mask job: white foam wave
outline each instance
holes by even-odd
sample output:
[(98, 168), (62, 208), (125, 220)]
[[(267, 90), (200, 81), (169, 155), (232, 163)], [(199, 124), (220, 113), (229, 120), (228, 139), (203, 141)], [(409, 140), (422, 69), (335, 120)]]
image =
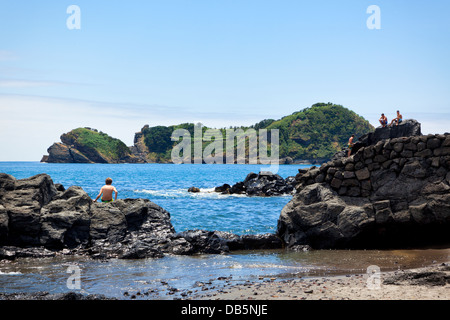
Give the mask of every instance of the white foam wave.
[(232, 194), (232, 195), (215, 192), (215, 188), (200, 188), (200, 192), (189, 192), (184, 189), (160, 190), (152, 190), (146, 189), (134, 190), (135, 193), (142, 193), (157, 197), (172, 198), (202, 198), (217, 199), (231, 197), (248, 197), (244, 194)]
[(249, 264), (245, 264), (245, 266), (239, 263), (235, 263), (233, 264), (228, 266), (228, 268), (233, 269), (240, 269), (244, 268), (255, 269), (285, 269), (304, 271), (306, 271), (310, 268), (303, 266), (282, 265), (269, 263), (264, 263), (258, 264), (260, 263)]
[(152, 190), (143, 189), (139, 190), (134, 190), (135, 193), (141, 193), (148, 194), (153, 196), (172, 197), (179, 197), (183, 196), (183, 191), (181, 190)]
[(23, 273), (19, 272), (4, 272), (0, 271), (0, 275), (20, 275)]
[(304, 266), (300, 266), (284, 265), (274, 264), (269, 263), (265, 264), (250, 264), (245, 267), (250, 268), (254, 268), (263, 269), (267, 268), (274, 269), (289, 269), (300, 270), (304, 270), (309, 269)]

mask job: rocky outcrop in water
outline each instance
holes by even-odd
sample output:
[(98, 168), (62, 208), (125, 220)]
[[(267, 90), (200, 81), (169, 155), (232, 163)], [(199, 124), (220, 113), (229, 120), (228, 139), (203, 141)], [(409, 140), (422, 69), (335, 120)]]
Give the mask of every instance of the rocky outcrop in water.
[(287, 246), (309, 245), (314, 248), (367, 248), (408, 247), (432, 244), (450, 244), (450, 134), (400, 137), (385, 140), (373, 139), (374, 136), (389, 136), (395, 129), (404, 134), (400, 126), (389, 128), (378, 128), (376, 133), (367, 141), (376, 143), (360, 147), (350, 158), (339, 156), (319, 168), (313, 167), (308, 170), (298, 170), (296, 192), (292, 200), (282, 210), (278, 223), (277, 233), (283, 239)]
[(214, 191), (224, 194), (245, 194), (249, 196), (277, 196), (287, 194), (291, 194), (295, 191), (294, 187), (296, 183), (295, 177), (288, 177), (284, 179), (280, 176), (271, 172), (261, 172), (258, 174), (252, 172), (247, 175), (244, 181), (235, 184), (231, 186), (228, 184), (216, 187)]
[(14, 259), (18, 257), (47, 257), (62, 254), (73, 254), (88, 255), (95, 258), (113, 258), (132, 259), (152, 257), (161, 257), (166, 254), (222, 253), (237, 249), (273, 247), (281, 247), (282, 243), (275, 235), (239, 236), (224, 232), (193, 230), (176, 233), (170, 221), (170, 213), (147, 199), (124, 199), (109, 203), (94, 203), (87, 193), (81, 187), (73, 186), (65, 190), (63, 186), (54, 184), (49, 175), (42, 174), (26, 179), (18, 180), (8, 174), (0, 174), (0, 259)]
[(57, 163), (140, 163), (145, 162), (140, 157), (133, 154), (131, 149), (126, 146), (123, 142), (118, 139), (113, 138), (104, 133), (92, 128), (78, 128), (66, 133), (62, 134), (60, 138), (62, 142), (56, 142), (47, 149), (48, 155), (44, 155), (40, 162)]

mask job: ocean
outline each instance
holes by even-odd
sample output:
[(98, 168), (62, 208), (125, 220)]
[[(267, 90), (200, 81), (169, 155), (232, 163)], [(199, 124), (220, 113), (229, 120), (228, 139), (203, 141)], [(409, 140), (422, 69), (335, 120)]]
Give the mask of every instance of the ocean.
[[(170, 212), (172, 224), (177, 232), (196, 229), (227, 231), (237, 234), (248, 234), (271, 233), (275, 232), (278, 218), (281, 210), (290, 200), (291, 196), (272, 197), (268, 198), (250, 197), (243, 195), (224, 195), (214, 192), (214, 188), (226, 183), (230, 185), (243, 180), (251, 172), (258, 173), (264, 167), (260, 165), (206, 165), (184, 164), (180, 165), (166, 164), (52, 164), (33, 162), (0, 162), (0, 171), (11, 175), (18, 179), (27, 178), (40, 173), (48, 173), (52, 178), (53, 182), (62, 184), (66, 189), (74, 185), (82, 187), (94, 200), (107, 177), (111, 177), (119, 193), (119, 198), (147, 198)], [(309, 167), (304, 165), (280, 165), (278, 174), (284, 178), (297, 175), (299, 168)], [(201, 193), (189, 193), (187, 189), (194, 186), (201, 189)]]
[[(365, 273), (369, 266), (376, 265), (383, 271), (424, 266), (437, 261), (448, 261), (450, 249), (429, 248), (412, 250), (315, 250), (308, 252), (291, 252), (284, 250), (241, 251), (222, 255), (166, 256), (160, 259), (126, 260), (114, 259), (103, 261), (72, 257), (37, 259), (21, 259), (11, 262), (0, 262), (0, 293), (47, 291), (51, 293), (74, 291), (68, 284), (69, 277), (68, 268), (75, 265), (80, 272), (80, 293), (101, 294), (125, 300), (133, 293), (146, 292), (135, 297), (149, 299), (174, 299), (183, 293), (199, 291), (203, 283), (213, 283), (219, 279), (226, 279), (235, 283), (273, 278), (278, 279), (327, 275)], [(43, 173), (49, 174), (55, 183), (61, 183), (66, 189), (74, 184), (81, 187), (94, 199), (107, 177), (112, 177), (114, 186), (119, 190), (119, 198), (147, 198), (170, 212), (172, 223), (176, 231), (199, 229), (226, 231), (241, 235), (248, 234), (275, 233), (280, 210), (291, 200), (292, 196), (262, 197), (248, 197), (244, 195), (224, 195), (213, 192), (214, 188), (226, 183), (231, 185), (244, 180), (248, 173), (266, 169), (260, 165), (130, 164), (50, 164), (35, 162), (0, 162), (0, 171), (20, 179)], [(281, 177), (295, 176), (300, 168), (307, 168), (309, 165), (280, 165), (278, 173)], [(188, 187), (200, 187), (201, 193), (188, 193)]]

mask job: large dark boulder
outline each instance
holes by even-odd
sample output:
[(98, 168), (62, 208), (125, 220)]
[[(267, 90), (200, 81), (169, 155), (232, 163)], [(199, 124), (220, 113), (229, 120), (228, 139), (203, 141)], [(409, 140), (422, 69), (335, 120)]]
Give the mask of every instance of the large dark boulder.
[(5, 174), (0, 174), (0, 259), (13, 259), (21, 257), (47, 257), (59, 254), (73, 254), (88, 255), (95, 258), (109, 258), (136, 259), (152, 257), (161, 257), (166, 254), (216, 254), (230, 251), (229, 243), (237, 243), (241, 245), (231, 245), (232, 249), (273, 247), (282, 245), (275, 235), (268, 236), (240, 236), (212, 231), (192, 230), (176, 233), (170, 221), (170, 213), (147, 199), (123, 199), (108, 203), (93, 203), (91, 198), (81, 187), (73, 186), (67, 189), (60, 185), (54, 185), (50, 176), (43, 174), (20, 180)]
[[(351, 154), (355, 154), (359, 149), (372, 145), (374, 145), (381, 141), (398, 138), (405, 137), (421, 136), (421, 124), (417, 120), (413, 119), (407, 119), (398, 125), (391, 125), (384, 127), (381, 126), (376, 128), (373, 132), (370, 132), (360, 137), (356, 140), (351, 152)], [(346, 158), (348, 154), (348, 148), (344, 148), (342, 151), (338, 152), (333, 156), (331, 160), (334, 161), (340, 159)]]
[(300, 245), (308, 245), (315, 249), (346, 248), (372, 249), (393, 248), (408, 248), (429, 245), (448, 245), (450, 241), (449, 231), (450, 227), (450, 195), (444, 195), (420, 198), (409, 203), (396, 200), (375, 201), (359, 197), (342, 197), (328, 187), (318, 184), (314, 184), (306, 187), (289, 203), (283, 209), (279, 218), (277, 232), (288, 248)]
[(189, 244), (184, 254), (197, 253), (217, 254), (218, 253), (228, 252), (229, 248), (227, 245), (225, 240), (220, 237), (212, 231), (198, 230), (188, 230), (177, 234), (177, 237), (181, 238), (187, 241)]
[(391, 125), (384, 127), (377, 127), (374, 131), (367, 134), (363, 136), (359, 139), (363, 144), (367, 145), (371, 145), (375, 144), (380, 141), (384, 140), (397, 138), (402, 137), (406, 137), (421, 136), (421, 124), (417, 120), (413, 119), (406, 119), (398, 125)]
[(59, 195), (41, 209), (41, 218), (40, 243), (46, 247), (61, 248), (74, 248), (80, 245), (87, 245), (91, 238), (91, 230), (92, 225), (91, 210), (92, 199), (79, 187), (73, 186)]
[[(352, 150), (352, 154), (354, 154), (360, 149), (367, 146), (371, 145), (375, 145), (377, 142), (389, 139), (404, 137), (409, 137), (418, 136), (422, 135), (421, 130), (421, 124), (417, 120), (413, 119), (407, 119), (398, 125), (391, 125), (384, 127), (381, 126), (376, 128), (373, 132), (368, 133), (360, 137), (356, 142)], [(336, 154), (342, 157), (347, 155), (346, 150), (345, 152)], [(334, 159), (337, 157), (335, 155)]]
[(259, 174), (250, 172), (243, 181), (235, 183), (233, 186), (226, 184), (216, 187), (214, 191), (229, 194), (245, 194), (249, 196), (278, 196), (288, 194), (292, 194), (294, 191), (295, 181), (295, 177), (289, 177), (285, 179), (278, 175), (271, 172), (260, 172)]
[(10, 176), (2, 174), (0, 177), (2, 187), (0, 193), (0, 204), (4, 209), (0, 208), (0, 222), (3, 227), (0, 227), (0, 241), (7, 242), (12, 244), (21, 246), (32, 245), (39, 245), (40, 223), (40, 209), (51, 201), (51, 199), (58, 193), (50, 177), (44, 174), (34, 176), (27, 179), (17, 180)]
[[(102, 203), (94, 203), (87, 193), (81, 187), (73, 186), (66, 190), (59, 185), (57, 189), (48, 175), (42, 174), (26, 179), (19, 180), (4, 174), (0, 174), (0, 245), (4, 248), (3, 257), (38, 256), (48, 254), (48, 250), (70, 252), (105, 258), (111, 257), (136, 258), (160, 256), (165, 252), (170, 252), (171, 242), (175, 235), (175, 231), (170, 221), (170, 215), (167, 211), (146, 199), (125, 199), (106, 204)], [(31, 247), (36, 249), (32, 251), (24, 250)]]
[(239, 236), (228, 232), (218, 231), (214, 231), (215, 234), (222, 239), (222, 240), (228, 247), (230, 251), (237, 250), (250, 250), (273, 249), (283, 248), (283, 243), (279, 237), (275, 234), (252, 234)]
[(368, 248), (409, 247), (427, 245), (450, 245), (450, 134), (441, 135), (413, 136), (383, 140), (359, 149), (353, 156), (336, 159), (324, 164), (319, 168), (313, 167), (308, 170), (301, 170), (297, 176), (297, 192), (282, 211), (278, 223), (277, 233), (289, 247), (308, 245), (314, 248)]

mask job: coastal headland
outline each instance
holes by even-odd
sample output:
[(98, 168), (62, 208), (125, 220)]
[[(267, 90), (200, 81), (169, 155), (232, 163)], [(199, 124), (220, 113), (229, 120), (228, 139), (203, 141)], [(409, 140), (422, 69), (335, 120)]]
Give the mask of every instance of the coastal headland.
[[(247, 250), (284, 248), (288, 250), (308, 250), (338, 248), (352, 249), (407, 248), (430, 246), (448, 246), (450, 225), (450, 134), (421, 135), (418, 122), (405, 120), (399, 127), (379, 128), (359, 140), (360, 145), (349, 158), (340, 154), (321, 166), (298, 171), (293, 198), (281, 211), (276, 234), (238, 236), (227, 232), (196, 230), (176, 232), (170, 221), (170, 213), (147, 199), (124, 199), (108, 204), (95, 203), (81, 187), (73, 186), (67, 189), (53, 182), (50, 176), (43, 174), (19, 180), (7, 174), (0, 174), (0, 260), (12, 260), (24, 257), (49, 257), (61, 255), (79, 255), (103, 259), (114, 258), (129, 259), (157, 258), (169, 254), (180, 255), (225, 253), (235, 250)], [(244, 288), (240, 286), (216, 296), (206, 296), (205, 298), (241, 299), (259, 295), (259, 299), (272, 298), (295, 299), (301, 296), (292, 294), (292, 287), (303, 292), (301, 297), (367, 299), (386, 299), (397, 294), (406, 299), (448, 297), (448, 264), (443, 263), (412, 275), (401, 269), (386, 276), (382, 285), (390, 290), (388, 295), (362, 293), (359, 289), (363, 283), (361, 275), (352, 275), (350, 279), (326, 277), (309, 284), (301, 279), (277, 283), (279, 295), (273, 292), (274, 283), (255, 283)], [(439, 282), (438, 289), (413, 292), (416, 285), (424, 286)], [(307, 288), (322, 285), (327, 288), (336, 288), (328, 295), (322, 297), (323, 289)], [(345, 291), (343, 287), (353, 288), (353, 292)], [(395, 288), (407, 288), (403, 292)], [(429, 280), (416, 281), (425, 278)]]

